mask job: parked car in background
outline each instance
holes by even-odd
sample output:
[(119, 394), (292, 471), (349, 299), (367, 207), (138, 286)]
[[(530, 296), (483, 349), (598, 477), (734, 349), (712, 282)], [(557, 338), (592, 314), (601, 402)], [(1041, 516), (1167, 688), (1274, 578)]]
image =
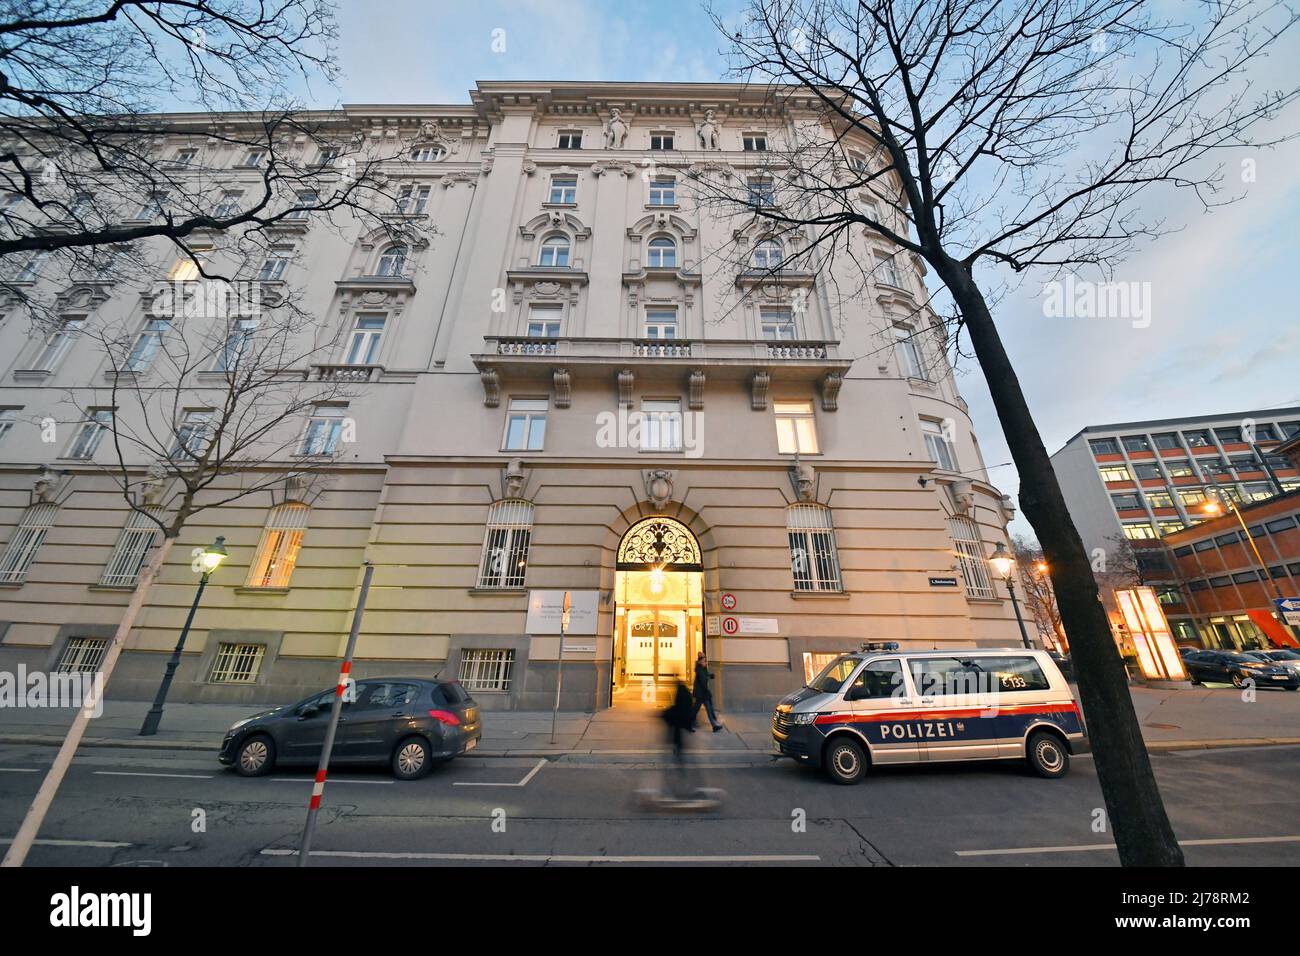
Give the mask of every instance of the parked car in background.
[(1068, 680), (1074, 680), (1071, 657), (1067, 654), (1062, 654), (1057, 651), (1048, 651), (1049, 656), (1060, 670), (1064, 677)]
[[(399, 779), (410, 780), (424, 776), (434, 763), (445, 762), (476, 747), (482, 735), (478, 705), (459, 683), (425, 678), (376, 678), (358, 681), (342, 709), (331, 757), (331, 764), (387, 764)], [(258, 713), (235, 723), (226, 734), (217, 759), (244, 776), (260, 776), (275, 767), (318, 765), (337, 690), (331, 688), (293, 704)]]
[(1277, 687), (1292, 690), (1300, 689), (1300, 674), (1276, 663), (1255, 656), (1251, 653), (1216, 650), (1202, 650), (1183, 655), (1183, 660), (1192, 684), (1197, 685), (1205, 683), (1228, 683), (1241, 688), (1248, 680), (1252, 680), (1256, 687)]
[(1251, 655), (1286, 668), (1300, 674), (1300, 652), (1289, 649), (1272, 649), (1250, 652)]

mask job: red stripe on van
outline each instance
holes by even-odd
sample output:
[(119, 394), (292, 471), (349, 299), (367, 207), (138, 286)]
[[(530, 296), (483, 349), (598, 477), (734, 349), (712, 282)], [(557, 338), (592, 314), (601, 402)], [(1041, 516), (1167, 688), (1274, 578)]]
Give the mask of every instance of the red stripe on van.
[(1068, 704), (1036, 705), (1013, 705), (1002, 707), (916, 710), (908, 709), (868, 713), (823, 714), (814, 719), (814, 724), (877, 722), (904, 719), (962, 719), (990, 716), (990, 710), (995, 714), (1035, 714), (1078, 713), (1076, 704), (1072, 702)]

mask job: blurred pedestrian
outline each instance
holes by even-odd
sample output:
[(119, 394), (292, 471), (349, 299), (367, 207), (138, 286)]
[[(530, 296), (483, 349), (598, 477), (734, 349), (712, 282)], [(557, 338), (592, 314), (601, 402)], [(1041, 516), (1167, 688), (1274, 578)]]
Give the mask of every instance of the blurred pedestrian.
[(702, 705), (705, 709), (714, 733), (721, 731), (724, 726), (718, 721), (714, 707), (709, 682), (713, 675), (708, 670), (705, 653), (701, 650), (697, 655), (695, 666), (694, 693), (694, 700), (691, 713), (691, 721), (692, 727)]
[(680, 679), (676, 685), (673, 702), (662, 715), (669, 728), (669, 735), (673, 750), (676, 788), (680, 797), (686, 797), (691, 791), (691, 784), (685, 758), (685, 747), (684, 732), (693, 730), (695, 708), (693, 706), (691, 692)]

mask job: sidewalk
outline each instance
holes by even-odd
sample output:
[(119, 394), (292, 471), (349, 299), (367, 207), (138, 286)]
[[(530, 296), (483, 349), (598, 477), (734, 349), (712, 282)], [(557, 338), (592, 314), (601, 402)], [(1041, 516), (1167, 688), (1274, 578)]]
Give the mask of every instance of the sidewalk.
[[(1262, 690), (1250, 704), (1231, 688), (1194, 688), (1189, 685), (1170, 688), (1132, 687), (1134, 706), (1150, 751), (1300, 743), (1300, 693)], [(548, 712), (483, 712), (483, 739), (470, 758), (571, 755), (575, 756), (651, 756), (669, 752), (663, 724), (653, 712), (616, 709), (595, 713), (563, 712), (558, 715), (554, 743), (551, 739), (552, 715)], [(102, 716), (92, 721), (81, 746), (207, 751), (216, 752), (227, 727), (256, 710), (246, 706), (169, 703), (158, 734), (152, 737), (138, 737), (138, 730), (149, 705), (145, 702), (109, 700)], [(764, 760), (771, 753), (770, 716), (766, 711), (721, 714), (726, 730), (713, 734), (704, 719), (690, 741), (692, 751), (710, 757)], [(0, 744), (54, 745), (61, 743), (72, 716), (67, 710), (7, 708), (0, 710)]]

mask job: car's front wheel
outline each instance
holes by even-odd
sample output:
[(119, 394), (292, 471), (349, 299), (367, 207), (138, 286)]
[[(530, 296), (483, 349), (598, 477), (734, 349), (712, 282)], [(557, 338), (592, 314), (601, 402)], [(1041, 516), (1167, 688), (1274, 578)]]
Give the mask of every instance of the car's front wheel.
[(419, 737), (411, 737), (403, 740), (395, 748), (391, 762), (394, 775), (400, 779), (407, 780), (417, 779), (427, 774), (433, 761), (427, 741)]
[(857, 784), (864, 777), (866, 770), (866, 758), (862, 746), (850, 737), (840, 736), (831, 742), (826, 749), (824, 766), (831, 779), (840, 784), (847, 785)]
[(1066, 745), (1052, 733), (1038, 731), (1029, 738), (1026, 755), (1029, 765), (1037, 775), (1048, 778), (1057, 778), (1065, 775), (1069, 767), (1069, 754)]
[(234, 764), (235, 768), (240, 775), (248, 777), (262, 776), (273, 768), (275, 760), (275, 747), (270, 737), (263, 734), (257, 734), (249, 737), (241, 743), (236, 753)]

